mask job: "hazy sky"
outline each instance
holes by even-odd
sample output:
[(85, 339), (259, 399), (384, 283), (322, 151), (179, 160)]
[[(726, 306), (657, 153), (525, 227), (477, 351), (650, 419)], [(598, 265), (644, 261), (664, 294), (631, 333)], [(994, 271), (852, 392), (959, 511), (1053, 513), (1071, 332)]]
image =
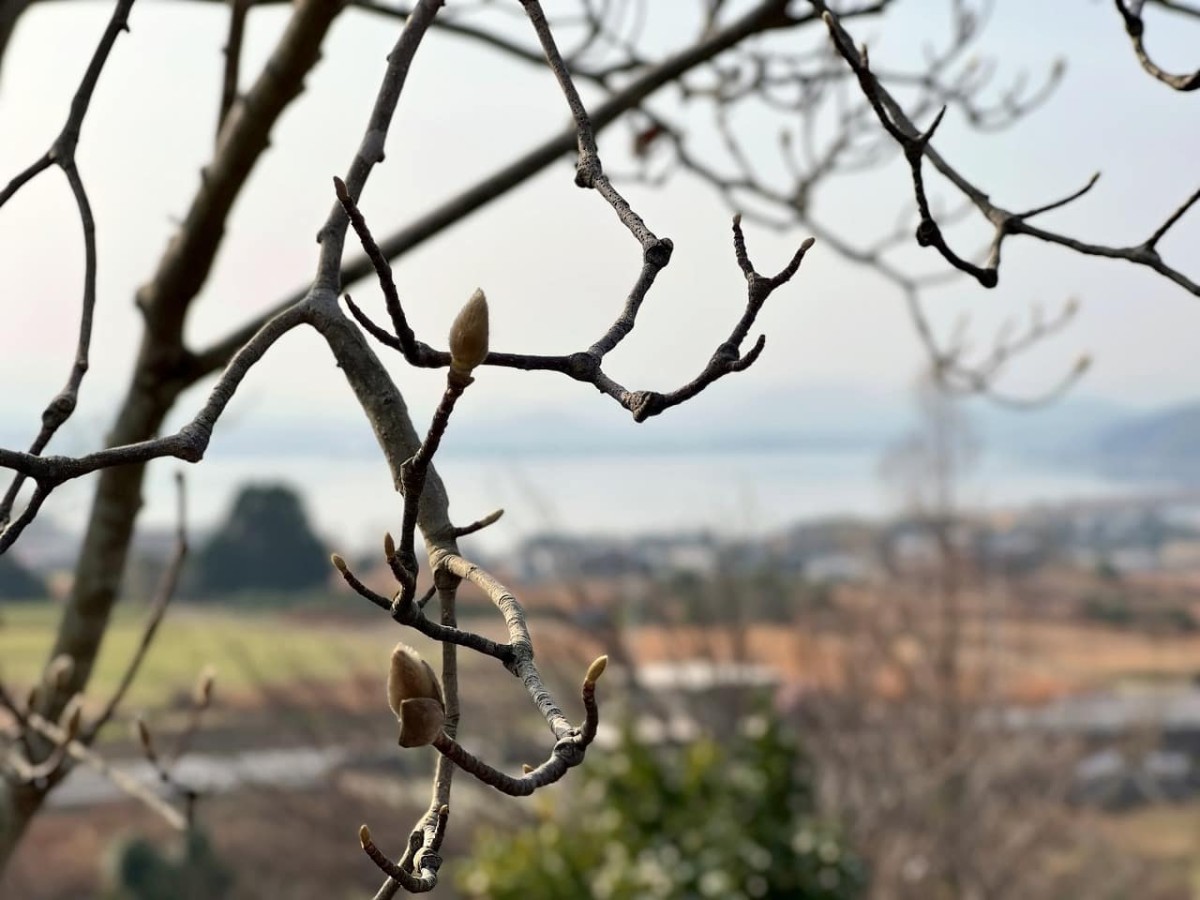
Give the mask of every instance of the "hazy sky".
[[(1075, 189), (1096, 169), (1104, 175), (1090, 196), (1044, 223), (1101, 242), (1138, 243), (1197, 186), (1200, 133), (1197, 95), (1177, 94), (1140, 72), (1112, 4), (1095, 0), (1003, 0), (976, 51), (1013, 76), (1026, 69), (1034, 81), (1060, 56), (1069, 63), (1062, 85), (1050, 102), (1009, 133), (977, 134), (951, 109), (937, 145), (959, 168), (1011, 209), (1035, 206)], [(79, 450), (106, 428), (130, 367), (137, 331), (133, 292), (151, 273), (210, 155), (226, 25), (219, 3), (140, 2), (114, 51), (86, 122), (78, 156), (99, 224), (100, 278), (93, 360), (75, 425), (62, 448)], [(566, 161), (402, 261), (395, 273), (410, 319), (421, 336), (439, 345), (454, 314), (476, 285), (488, 291), (494, 348), (558, 353), (588, 346), (614, 316), (638, 269), (639, 249), (598, 196), (574, 188)], [(303, 98), (286, 114), (232, 217), (219, 261), (189, 324), (188, 336), (200, 345), (307, 282), (317, 258), (314, 236), (332, 201), (330, 175), (343, 172), (360, 135), (398, 25), (352, 11), (338, 22)], [(1194, 374), (1200, 301), (1149, 272), (1021, 240), (1007, 243), (1000, 287), (988, 292), (964, 280), (930, 295), (931, 316), (943, 329), (969, 311), (983, 337), (1005, 317), (1077, 296), (1084, 306), (1075, 327), (1024, 361), (1007, 384), (1016, 392), (1048, 386), (1086, 350), (1096, 361), (1079, 391), (1141, 406), (1194, 398), (1199, 385)], [(420, 50), (391, 135), (387, 163), (373, 175), (362, 206), (379, 234), (396, 228), (566, 124), (565, 107), (550, 74), (436, 32)], [(817, 244), (794, 283), (773, 296), (758, 323), (769, 343), (758, 365), (720, 387), (723, 392), (834, 381), (898, 391), (910, 382), (923, 356), (899, 297), (886, 283)], [(626, 193), (654, 230), (675, 240), (675, 257), (648, 300), (635, 333), (611, 359), (611, 374), (628, 386), (668, 389), (693, 376), (742, 311), (744, 288), (729, 246), (728, 211), (702, 183), (679, 177), (660, 190), (631, 185)], [(74, 206), (60, 173), (51, 170), (0, 211), (0, 284), (4, 285), (0, 351), (0, 416), (26, 416), (32, 435), (39, 411), (67, 373), (75, 332), (84, 257)], [(23, 19), (0, 75), (0, 171), (6, 179), (40, 154), (56, 134), (111, 3), (38, 3)], [(349, 393), (318, 337), (300, 330), (272, 349), (230, 409), (230, 426), (264, 415), (294, 418), (320, 411), (334, 421), (356, 416)], [(832, 219), (870, 236), (891, 227), (909, 191), (905, 170), (895, 165), (881, 175), (843, 183), (816, 197)], [(904, 64), (944, 33), (947, 3), (908, 0), (884, 20), (854, 26), (877, 67)], [(471, 391), (475, 409), (494, 416), (544, 403), (605, 403), (592, 390), (557, 378), (487, 371)], [(1161, 17), (1150, 18), (1149, 45), (1169, 69), (1184, 70), (1200, 65), (1194, 26)], [(243, 82), (250, 83), (285, 18), (284, 9), (252, 13)], [(1200, 214), (1193, 210), (1159, 249), (1197, 279)], [(749, 227), (749, 249), (762, 270), (780, 267), (806, 232), (780, 235)], [(429, 408), (442, 376), (392, 366), (417, 408)], [(607, 131), (599, 144), (614, 171), (627, 159), (628, 131)], [(368, 309), (382, 310), (377, 287), (367, 283), (351, 289)], [(965, 253), (987, 241), (985, 229), (958, 238)], [(915, 250), (908, 256), (930, 270), (941, 260)], [(200, 399), (193, 392), (183, 403), (189, 417)], [(763, 133), (763, 147), (773, 146), (777, 125)], [(661, 28), (654, 39), (669, 44), (673, 31)]]

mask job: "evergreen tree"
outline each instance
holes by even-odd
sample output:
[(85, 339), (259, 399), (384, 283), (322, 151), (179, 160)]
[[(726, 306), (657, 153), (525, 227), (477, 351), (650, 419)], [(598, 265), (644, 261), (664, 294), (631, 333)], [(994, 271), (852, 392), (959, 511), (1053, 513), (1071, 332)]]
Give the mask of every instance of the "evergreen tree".
[(301, 498), (295, 490), (283, 484), (246, 485), (239, 493), (228, 518), (198, 554), (193, 585), (196, 592), (202, 595), (225, 595), (250, 591), (287, 592), (313, 589), (324, 585), (329, 577), (328, 553), (310, 528)]

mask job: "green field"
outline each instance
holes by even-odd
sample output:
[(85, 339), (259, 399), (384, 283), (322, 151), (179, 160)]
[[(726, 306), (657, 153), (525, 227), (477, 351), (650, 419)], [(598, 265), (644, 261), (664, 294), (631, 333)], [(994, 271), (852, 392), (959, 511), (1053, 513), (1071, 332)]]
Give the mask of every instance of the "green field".
[[(206, 666), (215, 670), (218, 695), (227, 699), (245, 695), (256, 696), (262, 687), (311, 681), (341, 681), (360, 672), (386, 672), (388, 650), (401, 631), (382, 621), (377, 628), (281, 614), (264, 614), (225, 609), (177, 607), (169, 611), (127, 697), (126, 708), (149, 709), (165, 707), (190, 691)], [(60, 611), (57, 604), (11, 604), (0, 607), (0, 679), (14, 691), (23, 691), (38, 678), (51, 646)], [(95, 702), (102, 702), (116, 686), (136, 648), (144, 623), (144, 610), (118, 610), (106, 635), (87, 695)]]

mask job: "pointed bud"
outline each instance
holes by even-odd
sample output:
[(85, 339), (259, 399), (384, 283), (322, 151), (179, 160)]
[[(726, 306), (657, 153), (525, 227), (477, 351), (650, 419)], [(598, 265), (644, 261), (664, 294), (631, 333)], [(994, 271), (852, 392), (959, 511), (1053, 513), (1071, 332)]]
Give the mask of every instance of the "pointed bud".
[(595, 660), (589, 667), (585, 676), (585, 684), (594, 684), (604, 672), (606, 668), (608, 660), (607, 655), (602, 655)]
[(385, 560), (390, 560), (395, 557), (396, 549), (393, 537), (389, 532), (385, 532), (384, 541), (384, 548)]
[(442, 693), (436, 676), (429, 664), (421, 658), (416, 650), (400, 642), (392, 651), (388, 682), (388, 703), (394, 714), (399, 715), (401, 703), (407, 699), (430, 698), (442, 703)]
[(528, 764), (522, 764), (522, 768), (523, 774), (528, 775), (534, 771), (534, 767)]
[(193, 698), (195, 706), (202, 708), (207, 708), (211, 701), (215, 677), (215, 672), (211, 666), (206, 666), (199, 676)]
[(359, 833), (360, 842), (363, 848), (365, 848), (372, 843), (371, 833), (367, 825), (363, 824), (360, 828)]
[(344, 575), (347, 571), (347, 565), (344, 559), (338, 553), (333, 553), (330, 558), (333, 565), (338, 571)]
[(449, 337), (449, 346), (451, 357), (451, 370), (462, 375), (468, 374), (485, 359), (488, 353), (489, 333), (489, 322), (486, 298), (482, 290), (477, 289), (461, 310), (451, 326)]
[(144, 720), (139, 716), (135, 721), (135, 726), (138, 738), (144, 753), (147, 758), (152, 761), (156, 760), (156, 754), (153, 745), (151, 734)]

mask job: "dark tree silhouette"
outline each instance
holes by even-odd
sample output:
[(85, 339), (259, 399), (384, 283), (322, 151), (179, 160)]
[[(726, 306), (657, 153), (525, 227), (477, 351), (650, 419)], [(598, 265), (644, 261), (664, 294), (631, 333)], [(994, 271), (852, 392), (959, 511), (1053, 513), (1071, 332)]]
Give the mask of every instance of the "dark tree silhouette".
[(301, 498), (291, 487), (281, 484), (259, 484), (245, 487), (238, 494), (229, 515), (210, 540), (197, 555), (194, 588), (201, 598), (250, 591), (303, 591), (319, 587), (329, 580), (327, 551), (311, 529)]

